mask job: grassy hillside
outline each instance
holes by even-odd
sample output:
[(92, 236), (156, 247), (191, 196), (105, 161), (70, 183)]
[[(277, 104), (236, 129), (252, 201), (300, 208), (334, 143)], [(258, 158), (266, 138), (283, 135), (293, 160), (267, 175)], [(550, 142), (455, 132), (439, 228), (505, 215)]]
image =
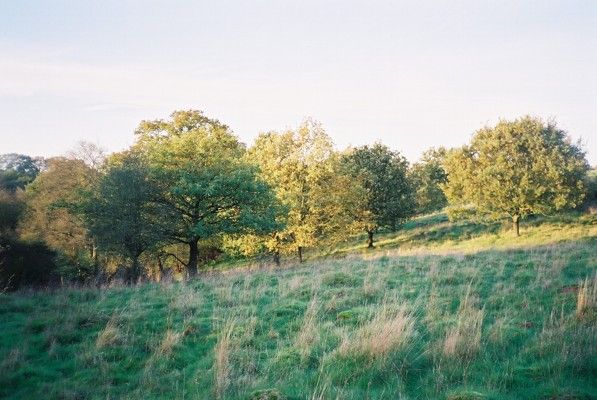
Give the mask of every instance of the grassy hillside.
[(440, 214), (411, 221), (399, 234), (381, 236), (377, 251), (365, 251), (359, 241), (348, 245), (326, 259), (318, 258), (299, 267), (271, 270), (213, 272), (188, 283), (148, 284), (132, 288), (80, 289), (0, 295), (0, 397), (20, 399), (43, 398), (70, 399), (164, 399), (277, 399), (417, 399), (597, 399), (597, 218), (587, 215), (534, 220), (525, 225), (522, 238), (515, 238), (499, 226), (449, 222)]

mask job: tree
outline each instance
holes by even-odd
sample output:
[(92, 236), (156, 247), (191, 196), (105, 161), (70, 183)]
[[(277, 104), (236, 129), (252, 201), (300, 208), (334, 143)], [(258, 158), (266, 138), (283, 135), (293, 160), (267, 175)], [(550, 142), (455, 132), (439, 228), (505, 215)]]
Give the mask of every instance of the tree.
[(257, 177), (257, 169), (242, 159), (245, 149), (228, 127), (203, 115), (200, 111), (175, 111), (168, 120), (143, 121), (136, 130), (137, 142), (133, 150), (145, 159), (150, 170), (151, 179), (157, 188), (152, 201), (159, 206), (160, 214), (155, 224), (161, 235), (173, 242), (187, 245), (189, 249), (187, 267), (192, 275), (196, 273), (199, 259), (199, 240), (225, 234), (256, 233), (270, 232), (277, 227), (275, 220), (275, 198), (268, 185)]
[(416, 203), (416, 213), (426, 213), (442, 209), (447, 205), (447, 200), (440, 186), (447, 181), (447, 175), (444, 169), (443, 164), (446, 154), (446, 149), (441, 147), (437, 149), (432, 148), (423, 153), (421, 160), (413, 165), (410, 171), (410, 176), (415, 193)]
[(308, 247), (320, 246), (325, 242), (331, 243), (349, 234), (355, 220), (351, 217), (358, 207), (357, 203), (363, 196), (353, 196), (360, 186), (357, 182), (351, 182), (350, 177), (343, 169), (333, 148), (333, 143), (319, 123), (307, 119), (298, 129), (281, 132), (270, 132), (261, 134), (249, 150), (248, 158), (259, 166), (263, 178), (274, 188), (277, 197), (287, 210), (287, 214), (278, 216), (286, 228), (274, 232), (266, 242), (267, 248), (274, 253), (275, 261), (279, 263), (280, 253), (296, 252), (300, 262), (303, 257), (303, 250)]
[(506, 216), (512, 219), (514, 234), (519, 235), (519, 224), (521, 219), (532, 214), (549, 214), (562, 209), (579, 205), (583, 200), (585, 188), (583, 182), (588, 166), (580, 146), (572, 143), (566, 133), (553, 122), (544, 123), (541, 119), (527, 116), (511, 121), (502, 120), (494, 127), (485, 127), (475, 133), (470, 144), (450, 153), (445, 163), (449, 181), (444, 186), (444, 190), (450, 204), (456, 206), (473, 204), (477, 213), (496, 219)]
[(23, 190), (18, 190), (15, 192), (0, 189), (0, 237), (17, 237), (16, 231), (24, 210), (25, 208), (25, 203), (23, 199)]
[(148, 176), (148, 169), (140, 158), (130, 153), (113, 155), (106, 169), (105, 173), (100, 179), (97, 188), (89, 198), (84, 207), (85, 216), (91, 235), (97, 240), (97, 244), (102, 250), (122, 256), (131, 261), (128, 277), (131, 282), (136, 281), (140, 275), (139, 257), (146, 251), (155, 247), (161, 239), (153, 225), (156, 214), (155, 206), (151, 202), (154, 191)]
[(26, 285), (40, 285), (49, 283), (57, 278), (55, 259), (56, 254), (43, 243), (39, 242), (28, 242), (20, 240), (18, 231), (26, 206), (24, 188), (32, 182), (44, 167), (44, 159), (34, 159), (26, 155), (14, 154), (0, 155), (0, 291), (7, 289), (14, 289)]
[[(80, 208), (90, 190), (95, 174), (84, 162), (78, 160), (59, 158), (55, 158), (48, 161), (48, 169), (41, 173), (37, 177), (26, 189), (26, 208), (24, 217), (19, 228), (23, 239), (43, 241), (51, 248), (65, 255), (71, 263), (79, 268), (89, 269), (88, 262), (94, 258), (95, 247), (80, 213)], [(81, 273), (88, 273), (81, 269)]]
[(597, 168), (592, 167), (588, 172), (585, 181), (586, 190), (586, 194), (584, 202), (584, 207), (594, 213), (597, 209)]
[(387, 146), (377, 143), (372, 146), (364, 146), (356, 148), (344, 156), (344, 161), (355, 179), (361, 181), (366, 191), (367, 199), (367, 204), (366, 208), (370, 216), (369, 220), (364, 222), (364, 228), (368, 235), (368, 248), (374, 248), (374, 233), (381, 228), (387, 228), (394, 230), (405, 220), (413, 215), (415, 208), (413, 188), (408, 177), (408, 161), (397, 152), (391, 151)]
[(317, 227), (316, 231), (317, 247), (324, 245), (333, 246), (363, 231), (364, 227), (372, 220), (372, 214), (368, 209), (367, 192), (361, 181), (353, 177), (342, 158), (342, 154), (335, 153), (320, 166), (324, 169), (314, 184), (310, 201), (310, 221)]
[(33, 158), (29, 156), (20, 154), (11, 153), (0, 155), (0, 189), (14, 192), (18, 189), (24, 189), (26, 185), (32, 182), (39, 173), (45, 166), (45, 160), (41, 158)]
[(81, 160), (89, 167), (93, 170), (97, 171), (103, 166), (106, 159), (106, 153), (105, 149), (94, 143), (83, 141), (77, 143), (74, 149), (67, 153), (67, 157), (70, 159)]

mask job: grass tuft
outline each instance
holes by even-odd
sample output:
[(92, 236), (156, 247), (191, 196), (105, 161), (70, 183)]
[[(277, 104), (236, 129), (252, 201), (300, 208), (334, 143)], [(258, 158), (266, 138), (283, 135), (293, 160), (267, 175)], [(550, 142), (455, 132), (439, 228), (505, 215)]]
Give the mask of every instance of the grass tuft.
[(456, 325), (446, 333), (443, 345), (443, 352), (445, 356), (467, 359), (472, 357), (480, 350), (482, 328), (484, 316), (484, 309), (478, 309), (475, 305), (475, 298), (470, 294), (470, 284), (465, 295), (462, 299), (456, 317)]
[(577, 297), (576, 315), (579, 317), (583, 317), (591, 311), (593, 311), (597, 305), (597, 273), (592, 279), (586, 278), (579, 287)]
[(317, 317), (319, 306), (317, 297), (313, 297), (306, 311), (298, 334), (294, 343), (295, 346), (298, 350), (302, 361), (306, 360), (311, 353), (312, 348), (319, 338), (319, 330), (317, 324)]
[(232, 348), (232, 336), (235, 325), (235, 321), (228, 321), (218, 336), (218, 340), (214, 348), (214, 394), (217, 399), (225, 398), (225, 394), (227, 389), (230, 384), (231, 376), (231, 365), (230, 360)]
[(372, 319), (364, 325), (360, 327), (354, 332), (344, 337), (338, 349), (339, 355), (343, 357), (363, 357), (371, 359), (385, 360), (390, 353), (397, 351), (406, 346), (413, 333), (415, 320), (412, 314), (403, 306), (396, 306), (385, 303), (376, 310)]
[(103, 330), (99, 332), (96, 342), (96, 348), (100, 349), (114, 345), (118, 343), (122, 340), (122, 336), (117, 324), (115, 317), (112, 317), (107, 323)]

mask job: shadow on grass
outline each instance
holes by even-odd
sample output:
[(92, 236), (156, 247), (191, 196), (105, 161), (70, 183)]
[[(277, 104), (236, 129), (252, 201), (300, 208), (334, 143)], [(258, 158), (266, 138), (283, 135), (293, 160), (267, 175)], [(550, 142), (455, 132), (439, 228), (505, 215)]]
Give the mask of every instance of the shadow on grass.
[[(436, 213), (415, 218), (407, 222), (398, 230), (394, 232), (380, 232), (376, 237), (376, 250), (390, 250), (440, 246), (447, 243), (467, 242), (485, 236), (490, 242), (502, 233), (509, 235), (511, 228), (508, 220), (498, 222), (471, 220), (450, 221), (445, 213)], [(594, 215), (578, 212), (566, 212), (552, 216), (531, 216), (522, 220), (521, 227), (534, 232), (544, 226), (552, 228), (551, 234), (554, 235), (553, 228), (575, 226), (589, 226), (597, 224)], [(363, 234), (347, 242), (344, 246), (340, 246), (327, 253), (312, 253), (311, 259), (315, 259), (346, 255), (366, 251), (366, 238)], [(512, 244), (519, 242), (513, 235)]]
[(407, 237), (407, 241), (412, 242), (417, 242), (421, 244), (432, 244), (441, 243), (447, 241), (455, 241), (468, 239), (485, 234), (494, 234), (502, 229), (502, 225), (498, 223), (488, 224), (465, 222), (466, 223), (447, 224), (430, 228)]
[(404, 223), (401, 230), (408, 231), (420, 228), (436, 225), (447, 222), (449, 222), (448, 216), (444, 213), (435, 213), (433, 214), (425, 215), (414, 218)]
[[(408, 221), (398, 230), (394, 232), (380, 232), (375, 238), (376, 248), (372, 251), (385, 250), (408, 249), (416, 247), (432, 247), (449, 242), (456, 242), (465, 241), (488, 235), (495, 235), (502, 231), (511, 230), (509, 221), (489, 222), (470, 220), (450, 221), (446, 213), (439, 212), (433, 214), (421, 216)], [(545, 225), (553, 226), (586, 225), (592, 225), (596, 223), (595, 216), (579, 212), (567, 212), (552, 216), (531, 216), (522, 220), (521, 229), (539, 229)], [(306, 251), (306, 259), (311, 262), (338, 257), (343, 257), (365, 251), (370, 252), (367, 248), (366, 242), (367, 238), (365, 234), (361, 234), (330, 250), (322, 250), (312, 249)], [(265, 266), (272, 266), (273, 262), (270, 256), (262, 256), (262, 257), (221, 260), (210, 265), (206, 270), (217, 270)], [(284, 257), (283, 264), (288, 265), (299, 265), (298, 260), (293, 255)], [(512, 243), (517, 243), (516, 238), (512, 236)]]
[(381, 237), (378, 243), (378, 248), (387, 249), (398, 248), (404, 246), (410, 247), (412, 245), (420, 246), (441, 244), (448, 241), (461, 241), (488, 234), (494, 234), (503, 229), (502, 223), (488, 223), (469, 221), (450, 222), (445, 214), (439, 214), (431, 217), (412, 221), (404, 225), (403, 229), (390, 234), (386, 234)]

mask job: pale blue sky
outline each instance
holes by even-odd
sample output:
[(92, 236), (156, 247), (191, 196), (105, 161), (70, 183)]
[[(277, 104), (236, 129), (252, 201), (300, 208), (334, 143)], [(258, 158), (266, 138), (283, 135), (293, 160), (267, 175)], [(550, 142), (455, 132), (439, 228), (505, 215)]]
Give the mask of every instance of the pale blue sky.
[(248, 144), (259, 132), (297, 126), (306, 115), (321, 121), (339, 148), (381, 140), (414, 161), (424, 149), (437, 145), (456, 146), (465, 143), (476, 129), (503, 119), (528, 114), (554, 119), (576, 139), (583, 137), (591, 164), (597, 164), (597, 0), (581, 1), (272, 1), (52, 1), (0, 0), (0, 153), (15, 152), (47, 156), (65, 153), (79, 140), (97, 142), (111, 151), (123, 149), (134, 141), (133, 130), (140, 120), (167, 117), (172, 110), (198, 108), (228, 124)]

